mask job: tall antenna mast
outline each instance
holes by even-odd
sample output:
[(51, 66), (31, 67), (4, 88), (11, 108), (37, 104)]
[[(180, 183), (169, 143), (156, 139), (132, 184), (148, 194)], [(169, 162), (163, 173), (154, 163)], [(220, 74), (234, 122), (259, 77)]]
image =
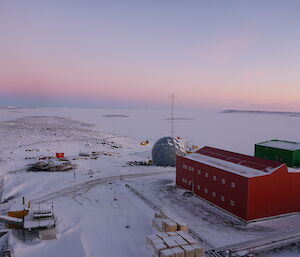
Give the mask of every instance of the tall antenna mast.
[(171, 108), (172, 106), (171, 111), (171, 136), (173, 139), (174, 133), (174, 94), (173, 92), (171, 97), (172, 99), (172, 103)]

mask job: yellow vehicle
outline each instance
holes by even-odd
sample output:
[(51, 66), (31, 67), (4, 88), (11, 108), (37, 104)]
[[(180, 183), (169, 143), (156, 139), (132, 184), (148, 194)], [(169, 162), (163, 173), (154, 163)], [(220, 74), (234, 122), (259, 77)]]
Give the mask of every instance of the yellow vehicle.
[(142, 141), (140, 144), (141, 146), (145, 146), (149, 144), (149, 140), (144, 140), (146, 141)]

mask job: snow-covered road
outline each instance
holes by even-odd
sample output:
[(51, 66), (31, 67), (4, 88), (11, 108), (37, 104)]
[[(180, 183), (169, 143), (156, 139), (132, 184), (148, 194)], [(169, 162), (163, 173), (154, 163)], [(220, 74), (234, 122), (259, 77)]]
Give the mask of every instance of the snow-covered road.
[(162, 170), (164, 171), (160, 171), (145, 173), (137, 173), (129, 174), (131, 173), (119, 175), (97, 178), (86, 181), (81, 182), (76, 184), (72, 186), (69, 186), (39, 197), (31, 199), (32, 202), (43, 202), (50, 201), (59, 197), (64, 196), (70, 196), (75, 197), (73, 196), (79, 195), (85, 192), (86, 192), (92, 188), (108, 182), (119, 181), (125, 180), (125, 179), (142, 177), (155, 176), (162, 175), (170, 173), (174, 173), (174, 170)]

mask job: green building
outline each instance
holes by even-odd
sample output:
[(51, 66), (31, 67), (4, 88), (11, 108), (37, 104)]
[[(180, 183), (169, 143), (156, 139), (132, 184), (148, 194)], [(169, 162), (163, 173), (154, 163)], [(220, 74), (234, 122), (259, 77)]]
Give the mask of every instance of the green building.
[(300, 165), (300, 143), (298, 142), (297, 142), (278, 140), (273, 139), (273, 140), (263, 142), (255, 144), (255, 156), (258, 157), (266, 159), (278, 161), (286, 163), (288, 167), (299, 167)]

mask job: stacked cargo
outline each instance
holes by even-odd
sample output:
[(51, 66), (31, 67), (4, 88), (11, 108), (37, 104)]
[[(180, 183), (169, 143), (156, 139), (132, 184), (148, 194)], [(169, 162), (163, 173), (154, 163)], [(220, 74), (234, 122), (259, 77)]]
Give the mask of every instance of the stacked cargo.
[(147, 236), (147, 242), (152, 248), (156, 257), (204, 257), (205, 251), (198, 243), (194, 238), (187, 233), (183, 231), (177, 232), (165, 232), (153, 234)]
[(153, 221), (153, 225), (157, 230), (162, 231), (169, 232), (184, 231), (188, 231), (188, 225), (177, 217), (169, 210), (166, 208), (161, 208), (158, 214), (156, 214), (154, 219)]

